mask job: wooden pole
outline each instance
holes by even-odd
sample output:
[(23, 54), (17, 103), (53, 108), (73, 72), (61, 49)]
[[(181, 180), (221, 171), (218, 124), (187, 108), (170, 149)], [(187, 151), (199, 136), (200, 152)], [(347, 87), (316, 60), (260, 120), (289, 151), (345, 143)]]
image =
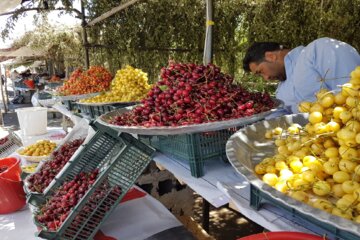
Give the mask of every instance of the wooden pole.
[[(3, 87), (2, 79), (1, 79), (0, 80), (0, 84), (1, 92), (2, 100), (4, 107), (5, 114), (7, 112), (7, 108), (6, 101), (4, 96)], [(1, 108), (0, 110), (0, 117), (1, 125), (4, 126), (3, 115)], [(0, 79), (1, 77), (2, 75), (1, 69), (1, 65), (0, 67)]]
[(86, 29), (87, 25), (85, 16), (84, 1), (85, 0), (81, 0), (81, 9), (82, 17), (81, 15), (82, 20), (81, 27), (82, 25), (83, 35), (83, 44), (85, 51), (85, 68), (88, 69), (89, 69), (90, 64), (89, 55), (89, 45), (87, 37), (87, 31)]
[(211, 0), (206, 0), (206, 30), (205, 43), (204, 50), (203, 61), (204, 65), (206, 65), (212, 62), (213, 52), (212, 46), (213, 30), (214, 21), (213, 20), (213, 1)]

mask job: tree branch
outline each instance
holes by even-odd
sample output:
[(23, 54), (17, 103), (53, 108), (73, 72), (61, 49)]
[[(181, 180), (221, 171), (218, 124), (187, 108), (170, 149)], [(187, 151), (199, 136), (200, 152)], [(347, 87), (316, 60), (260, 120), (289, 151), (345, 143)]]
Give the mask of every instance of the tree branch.
[(72, 8), (62, 8), (50, 9), (40, 8), (36, 7), (38, 8), (21, 8), (17, 10), (0, 14), (0, 16), (11, 15), (15, 14), (20, 13), (31, 11), (71, 11), (76, 13), (79, 18), (83, 17), (82, 16), (82, 14), (79, 10)]
[(98, 17), (94, 19), (88, 23), (88, 26), (92, 26), (101, 21), (107, 18), (124, 9), (125, 9), (130, 6), (134, 4), (140, 0), (130, 0), (130, 1), (120, 5), (114, 8)]

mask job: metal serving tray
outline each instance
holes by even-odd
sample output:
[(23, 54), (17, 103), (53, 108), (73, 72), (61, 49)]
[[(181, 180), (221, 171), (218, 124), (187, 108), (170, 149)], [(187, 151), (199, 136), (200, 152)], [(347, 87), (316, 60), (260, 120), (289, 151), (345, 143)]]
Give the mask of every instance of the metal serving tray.
[(278, 126), (286, 128), (293, 123), (297, 123), (303, 125), (307, 123), (307, 114), (295, 114), (283, 116), (279, 118), (258, 122), (241, 129), (230, 137), (226, 145), (226, 153), (230, 162), (237, 172), (246, 178), (252, 187), (258, 191), (262, 198), (269, 200), (271, 204), (280, 208), (286, 208), (300, 215), (309, 222), (324, 229), (328, 232), (333, 233), (336, 239), (360, 239), (360, 225), (354, 222), (328, 213), (296, 200), (280, 192), (266, 184), (261, 180), (253, 170), (256, 164), (257, 164), (266, 157), (273, 156), (276, 149), (273, 140), (265, 139), (265, 132)]
[(281, 100), (273, 99), (275, 102), (275, 108), (268, 111), (257, 114), (247, 117), (245, 117), (223, 121), (203, 123), (204, 124), (194, 124), (182, 126), (174, 127), (154, 127), (148, 128), (140, 126), (120, 126), (109, 123), (113, 118), (126, 112), (131, 110), (133, 108), (126, 108), (118, 109), (109, 113), (103, 115), (99, 117), (97, 121), (102, 125), (112, 128), (121, 132), (125, 132), (134, 134), (147, 135), (172, 135), (193, 133), (213, 131), (225, 129), (234, 127), (247, 125), (258, 121), (263, 119), (278, 109), (282, 108), (283, 104)]

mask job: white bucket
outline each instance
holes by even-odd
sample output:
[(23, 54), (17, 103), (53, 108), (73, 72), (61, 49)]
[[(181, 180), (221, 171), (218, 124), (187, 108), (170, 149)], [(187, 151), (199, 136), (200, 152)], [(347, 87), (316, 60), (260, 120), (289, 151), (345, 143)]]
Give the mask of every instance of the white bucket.
[(29, 108), (24, 108), (14, 109), (17, 113), (18, 118), (21, 131), (22, 135), (26, 136), (30, 136), (46, 134), (47, 132), (47, 108), (41, 107), (27, 107)]

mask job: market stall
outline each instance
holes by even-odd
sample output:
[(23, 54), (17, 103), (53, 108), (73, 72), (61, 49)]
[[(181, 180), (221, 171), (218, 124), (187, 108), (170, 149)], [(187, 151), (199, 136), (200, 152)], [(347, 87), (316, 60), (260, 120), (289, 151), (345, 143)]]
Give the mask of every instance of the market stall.
[[(292, 199), (286, 199), (287, 204), (283, 205), (275, 202), (277, 198), (282, 199), (284, 194), (265, 184), (269, 180), (260, 178), (256, 175), (248, 175), (243, 170), (245, 165), (249, 171), (260, 171), (252, 162), (264, 159), (271, 150), (274, 142), (267, 142), (265, 137), (269, 135), (268, 129), (274, 137), (283, 133), (275, 127), (281, 126), (286, 130), (286, 125), (292, 122), (287, 120), (281, 123), (281, 117), (274, 120), (264, 120), (280, 103), (262, 96), (262, 100), (267, 102), (273, 101), (273, 108), (261, 108), (263, 112), (253, 113), (249, 116), (245, 115), (232, 117), (229, 112), (229, 119), (207, 122), (205, 117), (203, 123), (191, 122), (192, 114), (183, 125), (181, 119), (169, 118), (168, 122), (157, 121), (156, 108), (157, 104), (153, 94), (161, 95), (165, 91), (176, 91), (173, 86), (178, 87), (176, 74), (172, 79), (173, 83), (167, 82), (167, 88), (162, 87), (165, 83), (161, 81), (150, 89), (146, 97), (140, 102), (150, 107), (146, 113), (143, 105), (139, 105), (110, 110), (99, 117), (92, 116), (93, 121), (90, 125), (97, 133), (88, 136), (86, 141), (66, 164), (63, 171), (61, 166), (53, 176), (60, 181), (50, 179), (45, 181), (41, 174), (36, 173), (29, 178), (25, 179), (25, 184), (28, 196), (27, 201), (35, 206), (33, 212), (39, 221), (44, 221), (38, 210), (43, 201), (36, 191), (44, 191), (44, 197), (49, 200), (53, 194), (59, 194), (67, 178), (71, 179), (82, 169), (87, 169), (93, 171), (99, 166), (108, 174), (123, 174), (134, 179), (141, 174), (140, 170), (133, 169), (140, 163), (130, 162), (135, 153), (123, 155), (130, 157), (114, 172), (110, 167), (122, 158), (121, 149), (128, 149), (117, 145), (123, 144), (138, 148), (137, 152), (148, 148), (144, 143), (157, 149), (158, 153), (151, 157), (155, 162), (169, 170), (181, 181), (185, 183), (215, 207), (220, 207), (228, 203), (250, 219), (271, 231), (286, 231), (293, 230), (324, 235), (331, 239), (341, 238), (346, 239), (357, 239), (357, 234), (350, 230), (357, 226), (347, 220), (340, 220), (338, 216), (328, 214), (311, 206), (305, 206)], [(67, 227), (74, 224), (75, 215), (66, 219), (69, 225), (65, 225), (64, 230), (54, 231), (51, 223), (45, 227), (37, 222), (37, 227), (42, 226), (39, 237), (50, 238), (56, 234), (67, 234)], [(60, 105), (59, 109), (67, 114), (76, 122), (84, 122), (80, 126), (88, 127), (87, 117), (83, 114), (84, 119), (77, 117), (73, 110), (65, 110), (66, 105)], [(189, 87), (188, 95), (194, 99), (198, 96), (197, 88), (212, 83), (209, 78), (207, 81), (195, 81), (193, 86)], [(251, 102), (246, 109), (237, 108), (244, 113), (253, 106), (255, 100), (250, 93), (240, 90), (243, 103)], [(190, 102), (180, 106), (185, 110), (195, 108)], [(296, 136), (300, 128), (288, 128), (294, 133), (283, 136)], [(71, 133), (76, 135), (76, 126), (65, 141), (74, 140)], [(304, 126), (307, 117), (305, 116), (302, 121), (292, 121)], [(167, 115), (171, 116), (171, 106), (161, 109), (168, 111)], [(306, 217), (316, 212), (316, 218), (305, 217), (300, 213), (305, 213)], [(131, 181), (122, 186), (126, 189), (135, 182)], [(86, 200), (79, 207), (86, 207), (86, 202), (91, 201), (91, 197)], [(101, 95), (91, 96), (87, 95), (88, 99), (97, 99)], [(323, 135), (331, 128), (319, 129)], [(318, 119), (313, 116), (310, 121), (318, 124)], [(189, 69), (193, 66), (195, 70), (199, 66), (181, 65)], [(167, 69), (163, 69), (163, 78), (167, 77)], [(236, 92), (230, 92), (236, 103)], [(21, 155), (25, 155), (27, 150), (17, 151)], [(232, 166), (226, 163), (225, 152)], [(328, 217), (335, 220), (330, 222), (323, 220)], [(344, 88), (348, 93), (352, 94), (351, 89)], [(45, 172), (44, 167), (35, 171)], [(154, 118), (149, 123), (150, 113)], [(68, 97), (73, 97), (81, 95), (68, 95)], [(36, 137), (27, 140), (36, 141)], [(84, 166), (84, 162), (93, 164)], [(136, 171), (130, 175), (127, 171)], [(177, 105), (175, 114), (180, 109)], [(135, 135), (137, 139), (128, 134)], [(162, 117), (166, 112), (161, 112)], [(296, 166), (289, 165), (292, 169)], [(308, 165), (315, 169), (314, 165)], [(345, 225), (352, 228), (344, 228)], [(46, 161), (43, 166), (47, 166)]]
[[(161, 69), (159, 81), (153, 85), (148, 84), (146, 73), (129, 66), (117, 72), (114, 79), (108, 70), (100, 66), (89, 67), (89, 58), (84, 7), (82, 11), (86, 69), (77, 69), (63, 85), (51, 91), (49, 98), (37, 98), (42, 105), (60, 103), (70, 111), (69, 115), (83, 126), (90, 127), (93, 131), (80, 138), (76, 133), (76, 126), (53, 153), (55, 146), (48, 142), (34, 143), (35, 137), (25, 138), (32, 134), (22, 131), (19, 136), (26, 146), (16, 152), (27, 161), (35, 159), (41, 162), (31, 175), (25, 178), (25, 192), (29, 208), (3, 218), (4, 224), (16, 225), (22, 220), (31, 218), (34, 224), (27, 222), (24, 234), (34, 230), (40, 238), (53, 239), (97, 239), (101, 235), (130, 239), (146, 238), (181, 225), (166, 210), (150, 206), (155, 204), (148, 194), (124, 203), (124, 199), (133, 191), (143, 192), (133, 187), (136, 179), (151, 160), (173, 173), (180, 181), (185, 183), (204, 198), (204, 228), (208, 231), (208, 203), (218, 207), (229, 204), (250, 219), (271, 231), (294, 231), (317, 234), (330, 239), (360, 239), (358, 226), (360, 209), (357, 161), (359, 157), (360, 127), (357, 109), (360, 73), (354, 73), (352, 85), (343, 85), (340, 103), (336, 102), (334, 94), (327, 91), (318, 94), (318, 103), (304, 103), (301, 108), (310, 113), (309, 117), (300, 115), (271, 119), (271, 114), (282, 106), (281, 102), (268, 94), (251, 92), (233, 83), (233, 78), (212, 64), (212, 1), (207, 1), (206, 36), (203, 65), (170, 62), (168, 66)], [(149, 219), (155, 219), (152, 211), (166, 215), (164, 220), (167, 224), (154, 227), (146, 217), (131, 219), (127, 217), (118, 223), (118, 219), (129, 214), (137, 217), (145, 212)], [(136, 231), (140, 236), (133, 236), (133, 220), (142, 231)], [(12, 234), (11, 229), (4, 228), (4, 234)], [(185, 239), (186, 233), (181, 233), (181, 239)], [(47, 157), (37, 158), (45, 152)], [(130, 5), (138, 1), (129, 1)]]
[[(77, 160), (74, 159), (76, 155), (81, 155), (81, 151), (74, 152), (79, 145), (72, 145), (81, 138), (87, 137), (87, 145), (93, 145), (82, 151), (88, 152), (97, 145), (96, 141), (106, 138), (106, 134), (96, 132), (89, 126), (87, 121), (78, 118), (59, 106), (59, 110), (73, 119), (76, 124), (72, 131), (65, 138), (65, 133), (60, 127), (54, 128), (46, 128), (45, 134), (40, 133), (36, 134), (29, 132), (30, 125), (22, 125), (20, 130), (15, 133), (16, 138), (21, 140), (25, 147), (24, 148), (7, 135), (5, 143), (14, 148), (7, 147), (8, 152), (3, 152), (3, 156), (8, 155), (13, 156), (21, 162), (23, 179), (25, 178), (25, 190), (28, 204), (24, 207), (25, 201), (25, 196), (21, 189), (16, 190), (19, 197), (24, 199), (16, 205), (15, 199), (9, 201), (11, 197), (10, 192), (2, 192), (0, 199), (0, 230), (1, 236), (5, 239), (17, 239), (18, 236), (28, 236), (27, 239), (40, 239), (36, 236), (46, 237), (47, 232), (42, 233), (46, 235), (38, 235), (38, 229), (34, 223), (34, 216), (36, 207), (41, 198), (40, 195), (31, 192), (35, 190), (29, 184), (31, 181), (26, 174), (33, 175), (33, 172), (44, 171), (46, 165), (51, 162), (60, 160), (55, 155), (55, 160), (50, 159), (46, 156), (35, 155), (31, 149), (41, 149), (48, 148), (40, 144), (57, 144), (62, 147), (57, 149), (59, 156), (71, 153), (64, 153), (70, 150), (74, 155), (71, 161), (77, 161), (76, 168), (81, 167), (81, 159)], [(113, 212), (110, 218), (103, 222), (101, 230), (94, 232), (94, 239), (144, 239), (148, 238), (155, 239), (178, 239), (178, 235), (183, 239), (194, 239), (181, 223), (163, 206), (156, 200), (138, 188), (132, 188), (133, 180), (130, 179), (136, 177), (135, 171), (126, 177), (128, 182), (119, 183), (127, 193), (121, 197), (121, 202), (116, 201), (119, 205), (112, 210)], [(116, 155), (114, 151), (119, 151), (108, 145), (111, 155), (105, 159), (117, 157), (117, 159), (122, 158), (120, 165), (124, 168), (126, 163), (122, 162), (125, 156)], [(97, 166), (94, 162), (98, 161), (103, 162), (103, 155), (99, 156), (97, 161), (92, 154), (93, 166)], [(2, 190), (9, 189), (4, 187), (6, 183), (1, 182)], [(133, 157), (138, 160), (140, 156), (134, 153)], [(31, 165), (40, 164), (36, 169)], [(133, 149), (136, 143), (130, 143)], [(6, 173), (13, 169), (4, 169)], [(8, 208), (15, 205), (16, 209)], [(6, 175), (1, 175), (3, 181)], [(101, 148), (106, 147), (103, 142)], [(106, 149), (105, 155), (109, 153)], [(5, 159), (0, 162), (4, 164)], [(116, 176), (121, 173), (117, 171)], [(73, 146), (73, 151), (69, 146)], [(55, 171), (54, 166), (51, 171)], [(19, 167), (18, 175), (21, 171)], [(150, 219), (157, 221), (147, 221)], [(143, 229), (140, 231), (135, 231), (138, 229)], [(138, 169), (141, 166), (137, 164)], [(5, 146), (3, 143), (1, 147)]]

